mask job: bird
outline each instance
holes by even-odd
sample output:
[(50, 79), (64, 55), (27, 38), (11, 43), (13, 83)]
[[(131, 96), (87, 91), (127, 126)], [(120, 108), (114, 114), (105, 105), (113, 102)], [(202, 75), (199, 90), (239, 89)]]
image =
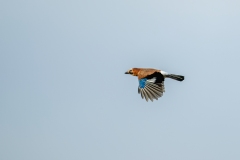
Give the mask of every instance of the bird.
[(129, 74), (133, 76), (137, 76), (139, 81), (138, 92), (141, 96), (143, 100), (144, 99), (144, 97), (147, 102), (149, 98), (152, 102), (154, 99), (159, 100), (157, 99), (163, 96), (163, 92), (165, 92), (164, 82), (165, 78), (170, 78), (178, 81), (182, 81), (184, 80), (184, 76), (180, 75), (170, 74), (164, 71), (156, 69), (150, 68), (132, 68), (125, 72), (125, 74)]

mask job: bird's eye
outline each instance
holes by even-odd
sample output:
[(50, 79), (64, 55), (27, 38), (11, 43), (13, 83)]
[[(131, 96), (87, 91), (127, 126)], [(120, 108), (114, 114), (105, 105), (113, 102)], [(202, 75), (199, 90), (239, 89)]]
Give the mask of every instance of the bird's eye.
[(132, 74), (133, 74), (132, 70), (129, 70), (129, 73)]

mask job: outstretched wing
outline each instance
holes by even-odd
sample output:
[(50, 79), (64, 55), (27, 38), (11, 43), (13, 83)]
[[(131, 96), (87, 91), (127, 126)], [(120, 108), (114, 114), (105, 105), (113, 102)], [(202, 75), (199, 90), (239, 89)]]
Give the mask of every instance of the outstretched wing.
[(164, 77), (161, 73), (157, 72), (156, 72), (152, 74), (147, 76), (147, 77), (140, 79), (139, 78), (139, 82), (138, 93), (141, 94), (141, 97), (146, 99), (147, 102), (149, 98), (152, 102), (153, 100), (154, 99), (158, 100), (158, 98), (162, 96), (164, 91), (165, 91), (164, 86)]

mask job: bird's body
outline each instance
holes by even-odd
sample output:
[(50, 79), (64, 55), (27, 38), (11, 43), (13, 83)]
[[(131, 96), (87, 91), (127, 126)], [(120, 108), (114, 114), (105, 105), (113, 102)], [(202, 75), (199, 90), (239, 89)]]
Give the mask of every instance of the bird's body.
[(167, 78), (171, 78), (179, 81), (183, 81), (184, 80), (184, 76), (179, 75), (169, 74), (166, 72), (160, 70), (149, 68), (133, 68), (124, 73), (126, 74), (130, 74), (134, 76), (137, 76), (139, 81), (138, 93), (141, 94), (141, 97), (146, 99), (147, 102), (149, 98), (152, 102), (154, 98), (155, 99), (158, 100), (158, 98), (162, 96), (165, 91), (164, 84), (164, 79)]

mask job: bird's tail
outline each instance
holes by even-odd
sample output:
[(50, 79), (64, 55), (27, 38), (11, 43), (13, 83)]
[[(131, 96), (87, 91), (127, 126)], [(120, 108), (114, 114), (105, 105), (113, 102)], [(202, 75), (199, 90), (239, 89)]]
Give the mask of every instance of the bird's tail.
[(167, 78), (169, 78), (179, 81), (183, 81), (184, 80), (184, 76), (171, 74), (166, 75)]

